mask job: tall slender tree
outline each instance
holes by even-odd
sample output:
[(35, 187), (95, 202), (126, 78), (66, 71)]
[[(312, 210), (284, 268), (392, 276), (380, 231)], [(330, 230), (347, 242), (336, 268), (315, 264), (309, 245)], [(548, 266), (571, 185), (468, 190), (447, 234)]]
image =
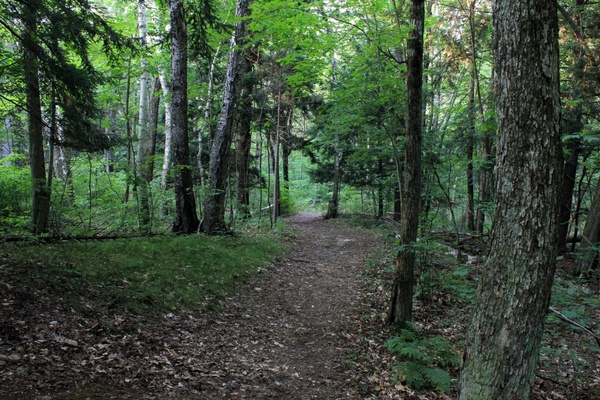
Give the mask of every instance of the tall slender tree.
[(497, 70), (498, 153), (495, 210), (490, 255), (480, 275), (477, 299), (468, 335), (460, 384), (460, 399), (529, 399), (532, 390), (556, 262), (560, 187), (562, 172), (562, 153), (560, 135), (560, 111), (558, 55), (558, 28), (556, 3), (543, 0), (496, 0), (493, 11), (494, 41)]
[(596, 189), (591, 203), (582, 235), (580, 250), (582, 254), (579, 261), (575, 266), (573, 270), (573, 275), (578, 276), (581, 274), (589, 273), (593, 268), (598, 266), (598, 251), (594, 248), (600, 241), (600, 179), (596, 185)]
[(44, 130), (42, 117), (39, 75), (39, 66), (37, 50), (37, 27), (39, 18), (38, 9), (40, 5), (38, 1), (24, 3), (22, 8), (23, 30), (22, 36), (24, 77), (26, 84), (26, 101), (28, 116), (29, 155), (32, 180), (32, 201), (31, 224), (32, 231), (37, 234), (45, 233), (48, 229), (48, 225), (50, 210), (50, 200), (51, 188), (47, 185), (44, 154)]
[(176, 200), (176, 214), (172, 231), (182, 233), (193, 233), (198, 230), (199, 222), (197, 214), (192, 175), (192, 168), (190, 160), (187, 106), (188, 108), (187, 85), (187, 58), (188, 52), (184, 0), (169, 0), (169, 11), (171, 26), (171, 77), (172, 113), (171, 130), (173, 146), (174, 188)]
[(208, 235), (227, 233), (228, 229), (225, 219), (227, 180), (230, 154), (231, 150), (234, 118), (242, 81), (241, 76), (243, 64), (242, 50), (244, 46), (247, 33), (247, 26), (251, 0), (238, 0), (236, 6), (236, 17), (240, 19), (236, 24), (230, 43), (230, 50), (226, 74), (222, 107), (211, 151), (208, 182), (208, 192), (204, 204), (204, 216), (201, 228), (204, 233)]
[(239, 135), (236, 147), (237, 183), (237, 204), (240, 214), (244, 217), (250, 217), (250, 152), (252, 137), (251, 125), (252, 117), (252, 107), (253, 103), (252, 94), (254, 87), (255, 80), (253, 76), (252, 48), (248, 47), (244, 51), (242, 55), (243, 68), (242, 79), (243, 80), (238, 115), (238, 119)]
[[(136, 182), (139, 205), (139, 219), (141, 229), (146, 230), (150, 229), (150, 212), (148, 194), (148, 183), (146, 180), (147, 175), (144, 170), (147, 168), (147, 155), (146, 151), (149, 141), (149, 104), (150, 78), (148, 70), (148, 61), (144, 55), (141, 61), (142, 74), (139, 83), (139, 100), (138, 123), (138, 142), (136, 168), (140, 179)], [(147, 6), (145, 0), (138, 0), (138, 22), (139, 40), (143, 51), (146, 51), (148, 43), (147, 24)]]
[(418, 231), (422, 182), (421, 161), (423, 122), (423, 102), (422, 98), (423, 78), (424, 31), (425, 0), (411, 0), (409, 14), (411, 29), (409, 36), (407, 56), (407, 74), (406, 78), (407, 92), (406, 135), (404, 157), (404, 173), (402, 190), (400, 244), (401, 248), (398, 253), (389, 314), (389, 321), (397, 328), (404, 327), (407, 322), (412, 320), (413, 295), (415, 279), (414, 274), (416, 255), (413, 247), (416, 242)]
[(168, 186), (168, 178), (170, 169), (171, 169), (173, 148), (172, 131), (172, 107), (171, 84), (170, 80), (165, 69), (159, 67), (159, 80), (161, 85), (163, 102), (164, 104), (164, 122), (165, 126), (164, 141), (164, 154), (163, 163), (161, 171), (161, 189), (166, 190)]

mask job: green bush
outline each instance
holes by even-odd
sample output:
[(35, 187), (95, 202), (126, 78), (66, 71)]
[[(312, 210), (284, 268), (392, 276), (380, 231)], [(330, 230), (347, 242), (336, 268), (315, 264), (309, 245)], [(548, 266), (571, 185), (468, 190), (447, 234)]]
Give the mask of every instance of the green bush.
[(29, 222), (28, 212), (31, 206), (31, 182), (30, 171), (26, 164), (26, 156), (19, 154), (12, 154), (0, 160), (0, 226), (2, 226), (2, 230), (18, 231), (27, 229)]

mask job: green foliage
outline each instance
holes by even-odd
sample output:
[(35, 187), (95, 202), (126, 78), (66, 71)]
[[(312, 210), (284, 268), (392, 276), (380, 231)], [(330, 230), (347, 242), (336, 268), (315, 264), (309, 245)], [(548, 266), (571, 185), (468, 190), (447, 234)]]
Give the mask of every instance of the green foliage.
[[(555, 278), (552, 290), (552, 297), (551, 304), (565, 316), (584, 326), (594, 325), (593, 310), (600, 309), (600, 297), (594, 294), (592, 290), (586, 288), (584, 279), (565, 279), (559, 276)], [(558, 323), (563, 324), (557, 317), (550, 313), (548, 317), (548, 322), (550, 323), (550, 327), (554, 326)], [(600, 325), (596, 330), (600, 336)], [(571, 329), (580, 330), (575, 326), (571, 326)]]
[(31, 199), (31, 181), (29, 169), (25, 163), (27, 158), (23, 155), (17, 154), (12, 154), (0, 160), (0, 225), (2, 228), (0, 234), (20, 232), (24, 232), (28, 227), (29, 221), (28, 217)]
[(425, 337), (421, 332), (414, 329), (403, 329), (399, 335), (387, 341), (385, 345), (392, 353), (396, 354), (399, 360), (394, 367), (394, 378), (405, 383), (415, 389), (430, 388), (447, 393), (451, 391), (452, 377), (444, 368), (453, 368), (459, 366), (460, 358), (455, 352), (454, 346), (441, 336)]
[(136, 311), (158, 312), (203, 307), (213, 298), (221, 296), (244, 277), (260, 271), (276, 255), (281, 254), (282, 248), (275, 237), (234, 237), (169, 236), (140, 239), (126, 239), (30, 246), (10, 247), (8, 262), (12, 267), (21, 269), (19, 287), (28, 287), (35, 290), (51, 290), (55, 296), (62, 296), (84, 305), (89, 301), (99, 301), (99, 306), (122, 307)]
[[(107, 161), (98, 156), (82, 155), (71, 160), (71, 176), (67, 179), (55, 179), (52, 200), (51, 216), (54, 233), (64, 236), (73, 236), (132, 232), (138, 230), (139, 226), (137, 193), (135, 187), (136, 177), (124, 169), (108, 172)], [(150, 196), (150, 209), (153, 232), (163, 232), (169, 229), (169, 225), (172, 220), (170, 213), (173, 208), (173, 196), (171, 191), (161, 190), (159, 180), (155, 179), (148, 188)]]

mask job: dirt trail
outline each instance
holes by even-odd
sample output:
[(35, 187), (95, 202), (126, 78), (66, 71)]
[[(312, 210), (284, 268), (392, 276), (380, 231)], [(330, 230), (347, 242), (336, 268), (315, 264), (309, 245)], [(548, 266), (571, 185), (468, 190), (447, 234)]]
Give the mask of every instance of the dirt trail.
[(349, 369), (349, 338), (354, 336), (357, 323), (361, 283), (361, 268), (369, 252), (370, 245), (368, 236), (336, 221), (323, 221), (317, 214), (301, 213), (290, 220), (295, 236), (292, 253), (272, 270), (256, 278), (238, 290), (238, 294), (224, 301), (222, 311), (214, 316), (213, 324), (202, 335), (206, 341), (217, 339), (218, 356), (207, 354), (206, 362), (214, 362), (211, 375), (200, 384), (199, 393), (209, 398), (294, 399), (361, 399), (355, 384), (355, 372)]
[(82, 314), (61, 303), (39, 304), (33, 297), (19, 313), (19, 336), (0, 331), (0, 347), (5, 354), (0, 357), (0, 398), (41, 400), (130, 399), (361, 399), (359, 372), (349, 360), (359, 340), (360, 305), (365, 291), (361, 280), (362, 268), (373, 244), (367, 233), (353, 229), (343, 222), (333, 220), (325, 221), (317, 214), (300, 213), (289, 220), (293, 249), (289, 255), (272, 267), (250, 278), (228, 297), (219, 301), (213, 310), (164, 315), (162, 319), (151, 321), (116, 310), (97, 310)]

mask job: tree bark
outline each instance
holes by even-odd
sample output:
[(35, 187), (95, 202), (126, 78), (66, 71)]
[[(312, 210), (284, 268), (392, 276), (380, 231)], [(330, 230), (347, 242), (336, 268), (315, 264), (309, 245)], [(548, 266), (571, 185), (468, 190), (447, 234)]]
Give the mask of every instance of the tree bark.
[(479, 101), (481, 115), (483, 118), (483, 108), (479, 84), (479, 78), (476, 53), (475, 26), (474, 16), (475, 17), (476, 0), (469, 0), (469, 33), (471, 57), (471, 67), (469, 83), (469, 96), (467, 146), (467, 189), (468, 195), (467, 218), (467, 229), (473, 233), (476, 227), (475, 222), (474, 181), (473, 159), (476, 128), (476, 113), (475, 96), (476, 88)]
[(192, 176), (192, 167), (190, 161), (187, 109), (187, 35), (184, 5), (184, 0), (170, 0), (169, 6), (171, 27), (171, 80), (172, 102), (172, 121), (171, 125), (173, 145), (174, 187), (176, 202), (176, 214), (173, 228), (174, 232), (190, 234), (197, 231), (199, 223), (197, 215)]
[(407, 97), (406, 131), (401, 212), (400, 242), (401, 248), (398, 252), (396, 262), (396, 271), (392, 291), (388, 320), (397, 330), (405, 327), (406, 323), (412, 321), (413, 295), (415, 280), (414, 274), (416, 255), (413, 247), (417, 238), (420, 208), (422, 181), (421, 158), (423, 123), (423, 80), (424, 28), (425, 0), (411, 0), (409, 14), (410, 24), (413, 28), (409, 34), (407, 57), (407, 73), (406, 77)]
[[(227, 68), (222, 106), (219, 120), (211, 152), (209, 171), (208, 191), (204, 205), (204, 218), (202, 222), (202, 231), (208, 235), (221, 234), (229, 232), (225, 219), (227, 181), (234, 117), (239, 96), (242, 53), (241, 47), (244, 43), (247, 32), (248, 19), (245, 19), (237, 23), (230, 44), (230, 51)], [(238, 0), (236, 7), (236, 18), (248, 17), (250, 0)]]
[[(139, 100), (138, 123), (138, 142), (136, 166), (140, 179), (136, 182), (139, 205), (139, 223), (142, 231), (147, 231), (151, 229), (150, 222), (150, 210), (148, 194), (148, 185), (146, 169), (147, 169), (147, 154), (146, 149), (149, 142), (149, 134), (148, 130), (149, 124), (148, 118), (149, 114), (149, 108), (148, 104), (150, 87), (149, 83), (148, 62), (144, 57), (141, 61), (141, 69), (142, 73), (139, 84)], [(145, 0), (138, 0), (138, 26), (140, 44), (144, 50), (147, 45), (147, 21), (146, 4)]]
[(341, 154), (339, 142), (339, 134), (336, 132), (334, 147), (334, 177), (332, 192), (332, 196), (329, 202), (328, 207), (327, 214), (323, 217), (326, 219), (337, 218), (339, 214), (339, 195), (341, 188), (341, 175), (340, 164)]
[(204, 135), (212, 136), (213, 127), (212, 116), (213, 93), (215, 73), (215, 69), (222, 44), (219, 44), (213, 57), (210, 68), (208, 78), (207, 99), (205, 104), (203, 113), (204, 115), (204, 120), (201, 127), (198, 132), (198, 146), (197, 159), (198, 171), (200, 178), (200, 183), (203, 191), (206, 185), (205, 170), (203, 161), (204, 143)]
[(238, 211), (243, 218), (250, 217), (250, 179), (249, 175), (250, 159), (250, 151), (252, 139), (251, 125), (252, 115), (252, 93), (254, 86), (254, 80), (251, 76), (252, 72), (252, 64), (250, 58), (250, 50), (246, 49), (242, 55), (243, 68), (242, 85), (239, 114), (239, 136), (236, 148), (236, 156), (238, 177), (237, 182), (237, 203)]
[(469, 97), (468, 120), (466, 152), (467, 162), (467, 229), (471, 232), (475, 232), (475, 216), (474, 193), (474, 177), (473, 160), (474, 150), (475, 128), (475, 80), (472, 72), (469, 82)]
[(167, 79), (166, 72), (161, 68), (159, 68), (159, 79), (161, 84), (163, 103), (164, 101), (165, 117), (164, 124), (165, 128), (164, 151), (164, 155), (161, 176), (161, 187), (164, 191), (167, 189), (169, 172), (171, 167), (173, 149), (172, 120), (172, 107), (171, 82)]
[(149, 109), (149, 116), (148, 121), (149, 125), (148, 129), (149, 129), (148, 141), (144, 149), (146, 161), (146, 168), (144, 169), (142, 178), (149, 183), (153, 180), (154, 174), (154, 157), (156, 154), (156, 142), (158, 130), (158, 121), (159, 115), (161, 86), (159, 78), (155, 77), (152, 81), (152, 88)]
[(562, 177), (562, 154), (560, 136), (560, 114), (558, 52), (558, 26), (556, 4), (545, 0), (496, 0), (494, 7), (494, 26), (497, 73), (498, 151), (495, 211), (490, 254), (480, 276), (477, 299), (467, 338), (460, 383), (460, 399), (529, 399), (531, 394), (556, 263), (560, 185)]
[(31, 229), (34, 234), (42, 234), (48, 231), (51, 189), (47, 185), (43, 142), (44, 138), (39, 79), (39, 64), (36, 52), (36, 29), (38, 22), (34, 3), (24, 3), (22, 17), (24, 22), (24, 28), (22, 40), (23, 52), (23, 62), (28, 120), (29, 156), (32, 181), (32, 194)]

